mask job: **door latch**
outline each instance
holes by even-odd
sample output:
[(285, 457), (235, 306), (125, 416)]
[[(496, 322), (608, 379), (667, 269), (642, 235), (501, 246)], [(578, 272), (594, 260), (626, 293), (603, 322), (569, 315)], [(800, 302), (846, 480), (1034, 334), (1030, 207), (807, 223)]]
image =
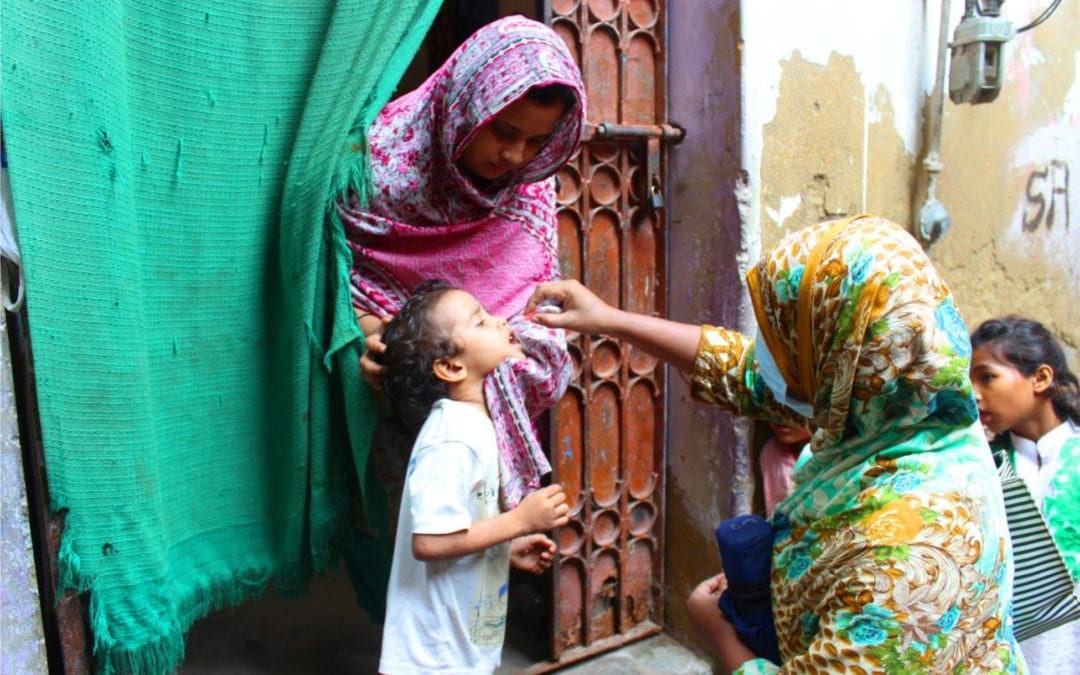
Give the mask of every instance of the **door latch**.
[(679, 126), (670, 124), (648, 125), (624, 125), (604, 122), (586, 130), (585, 140), (601, 139), (618, 141), (643, 142), (645, 146), (646, 166), (645, 186), (648, 192), (648, 203), (653, 210), (664, 208), (664, 201), (662, 179), (660, 168), (660, 159), (661, 143), (679, 144), (685, 136), (685, 130)]

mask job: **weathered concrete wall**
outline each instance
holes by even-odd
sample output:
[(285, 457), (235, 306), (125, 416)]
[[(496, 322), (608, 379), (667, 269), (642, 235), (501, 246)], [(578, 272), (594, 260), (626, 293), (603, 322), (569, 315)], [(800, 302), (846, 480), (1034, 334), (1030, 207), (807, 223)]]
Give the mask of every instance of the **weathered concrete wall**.
[(0, 413), (2, 417), (0, 424), (0, 549), (0, 630), (0, 673), (47, 673), (46, 654), (28, 513), (11, 371), (6, 323), (0, 314)]
[(769, 0), (743, 3), (744, 153), (753, 198), (747, 228), (759, 230), (763, 248), (769, 246), (787, 233), (817, 221), (870, 210), (903, 223), (909, 222), (924, 80), (931, 79), (936, 41), (924, 41), (924, 24), (937, 20), (915, 3), (856, 3), (837, 1), (798, 3)]
[[(1047, 22), (1007, 42), (1005, 83), (996, 101), (988, 104), (956, 106), (946, 101), (942, 140), (943, 169), (937, 194), (952, 214), (952, 229), (930, 249), (933, 260), (948, 280), (970, 327), (995, 316), (1016, 312), (1044, 322), (1071, 349), (1073, 366), (1079, 365), (1075, 354), (1080, 347), (1080, 106), (1080, 42), (1076, 38), (1080, 23), (1080, 3), (1063, 2)], [(1009, 0), (1002, 11), (1016, 26), (1026, 24), (1044, 8), (1045, 2)]]
[[(744, 194), (740, 160), (740, 109), (738, 1), (701, 3), (694, 0), (673, 0), (669, 7), (669, 118), (686, 128), (686, 139), (670, 151), (668, 200), (669, 262), (669, 316), (679, 321), (741, 326), (746, 315), (743, 273), (747, 261), (759, 254), (752, 240), (744, 240), (741, 214)], [(697, 582), (718, 571), (719, 562), (712, 530), (722, 517), (747, 509), (750, 473), (740, 449), (745, 447), (747, 424), (717, 410), (691, 401), (685, 380), (669, 370), (667, 441), (667, 500), (665, 548), (665, 610), (667, 630), (684, 642), (695, 643), (685, 609), (685, 599)]]
[[(0, 674), (33, 673), (48, 673), (45, 642), (29, 517), (27, 497), (19, 435), (17, 409), (14, 391), (6, 314), (0, 307)], [(10, 187), (6, 168), (0, 168), (0, 208), (4, 231), (9, 232), (8, 223), (13, 220)], [(9, 297), (6, 281), (2, 291), (5, 297)], [(11, 279), (16, 288), (19, 283), (18, 279)]]
[[(926, 119), (931, 108), (941, 3), (934, 0), (918, 3), (853, 3), (840, 0), (812, 3), (768, 0), (742, 3), (745, 162), (752, 194), (747, 230), (767, 247), (787, 232), (818, 220), (865, 211), (884, 215), (915, 230), (925, 178), (922, 168)], [(1006, 81), (996, 102), (978, 105), (945, 103), (941, 143), (942, 172), (935, 195), (949, 210), (953, 228), (927, 250), (954, 290), (970, 326), (997, 314), (1019, 312), (1044, 321), (1074, 350), (1080, 346), (1080, 188), (1075, 186), (1080, 159), (1080, 88), (1075, 79), (1080, 60), (1076, 39), (1080, 6), (1064, 2), (1046, 23), (1009, 41), (1005, 48)], [(1047, 8), (1041, 0), (1009, 0), (1002, 12), (1018, 29)], [(963, 15), (963, 0), (952, 0), (949, 36)]]

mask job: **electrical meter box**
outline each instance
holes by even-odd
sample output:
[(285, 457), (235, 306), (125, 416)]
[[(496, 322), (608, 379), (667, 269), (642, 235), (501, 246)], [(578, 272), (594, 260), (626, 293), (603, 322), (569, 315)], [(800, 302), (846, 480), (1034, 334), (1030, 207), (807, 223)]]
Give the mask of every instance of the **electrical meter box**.
[(1003, 81), (1003, 46), (1013, 35), (1011, 23), (999, 17), (981, 16), (966, 17), (957, 25), (951, 45), (951, 60), (949, 78), (949, 95), (952, 102), (958, 104), (964, 103), (979, 104), (993, 101), (1000, 91)]

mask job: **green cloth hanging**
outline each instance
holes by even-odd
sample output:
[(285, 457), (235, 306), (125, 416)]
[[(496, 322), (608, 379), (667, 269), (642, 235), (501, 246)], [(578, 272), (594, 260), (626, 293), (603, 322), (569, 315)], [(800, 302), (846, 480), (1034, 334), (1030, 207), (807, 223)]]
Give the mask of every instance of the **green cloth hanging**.
[[(255, 597), (271, 582), (296, 591), (344, 551), (360, 595), (378, 612), (388, 559), (379, 524), (387, 514), (365, 471), (374, 413), (357, 365), (362, 343), (348, 300), (348, 250), (327, 208), (345, 175), (363, 188), (364, 166), (338, 166), (345, 138), (368, 125), (390, 95), (438, 10), (439, 0), (209, 0), (199, 3), (157, 0), (5, 0), (2, 4), (2, 120), (26, 280), (28, 311), (52, 508), (66, 513), (59, 563), (61, 587), (86, 591), (98, 671), (168, 673), (182, 662), (186, 630), (210, 611)], [(359, 534), (346, 517), (358, 485), (370, 533)]]

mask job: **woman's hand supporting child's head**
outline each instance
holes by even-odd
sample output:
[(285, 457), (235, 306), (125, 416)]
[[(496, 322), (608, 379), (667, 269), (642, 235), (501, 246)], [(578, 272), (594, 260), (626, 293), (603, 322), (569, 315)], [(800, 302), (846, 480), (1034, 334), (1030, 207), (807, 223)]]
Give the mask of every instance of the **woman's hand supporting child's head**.
[(381, 318), (369, 313), (360, 313), (358, 317), (358, 322), (365, 335), (364, 344), (365, 348), (360, 360), (361, 376), (375, 391), (381, 391), (384, 368), (375, 358), (385, 352), (386, 346), (382, 340), (382, 332), (393, 318), (393, 314), (385, 314)]

